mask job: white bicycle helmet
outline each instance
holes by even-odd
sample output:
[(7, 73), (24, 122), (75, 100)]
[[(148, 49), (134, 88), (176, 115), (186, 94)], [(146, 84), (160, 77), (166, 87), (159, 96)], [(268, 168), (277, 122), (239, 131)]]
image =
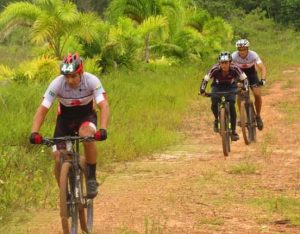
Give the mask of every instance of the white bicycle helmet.
[(249, 48), (248, 47), (250, 46), (250, 42), (246, 39), (241, 39), (237, 41), (236, 44), (236, 48), (245, 47)]
[(219, 55), (218, 60), (220, 62), (225, 62), (229, 61), (229, 63), (232, 59), (232, 57), (230, 53), (231, 52), (225, 51), (223, 53), (222, 51)]

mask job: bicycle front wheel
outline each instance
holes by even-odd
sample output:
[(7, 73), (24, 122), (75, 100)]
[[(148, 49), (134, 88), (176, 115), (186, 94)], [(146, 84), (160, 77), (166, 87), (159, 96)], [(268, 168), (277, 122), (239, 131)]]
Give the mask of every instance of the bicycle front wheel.
[[(61, 220), (63, 231), (64, 234), (77, 234), (78, 232), (78, 207), (74, 196), (73, 195), (72, 191), (74, 190), (74, 182), (72, 172), (72, 167), (71, 163), (65, 161), (62, 165), (61, 169), (60, 178), (60, 212)], [(69, 217), (71, 217), (71, 226), (69, 223)]]
[(221, 108), (220, 111), (220, 117), (219, 115), (220, 121), (220, 134), (222, 139), (222, 143), (223, 151), (224, 156), (228, 156), (230, 151), (230, 141), (229, 137), (228, 130), (227, 126), (228, 118), (226, 118), (226, 115), (225, 108)]
[(86, 181), (87, 183), (86, 170), (86, 165), (85, 160), (84, 158), (80, 158), (80, 163), (81, 189), (82, 196), (83, 200), (83, 204), (80, 205), (79, 210), (79, 218), (82, 231), (86, 233), (92, 233), (93, 227), (93, 199), (87, 198), (86, 193), (87, 195), (87, 186)]
[(251, 121), (249, 121), (249, 108), (247, 108), (245, 101), (243, 101), (241, 102), (240, 115), (240, 120), (243, 137), (245, 144), (248, 145), (251, 143)]

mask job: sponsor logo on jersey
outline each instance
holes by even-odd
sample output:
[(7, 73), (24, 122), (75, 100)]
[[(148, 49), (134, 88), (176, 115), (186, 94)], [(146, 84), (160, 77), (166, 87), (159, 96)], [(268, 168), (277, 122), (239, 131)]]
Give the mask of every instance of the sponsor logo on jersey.
[(98, 84), (96, 88), (96, 90), (98, 90), (102, 88), (102, 85), (100, 84)]
[(50, 96), (54, 97), (55, 95), (55, 93), (54, 92), (50, 90), (49, 93)]
[(81, 101), (77, 99), (75, 99), (71, 101), (70, 105), (73, 106), (77, 106), (81, 105)]

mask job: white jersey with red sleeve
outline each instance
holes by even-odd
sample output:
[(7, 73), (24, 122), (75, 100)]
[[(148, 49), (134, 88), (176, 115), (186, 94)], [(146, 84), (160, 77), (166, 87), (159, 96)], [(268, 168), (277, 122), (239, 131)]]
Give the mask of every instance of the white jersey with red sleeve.
[(233, 63), (235, 63), (239, 68), (244, 69), (248, 69), (255, 66), (255, 64), (259, 64), (263, 62), (262, 61), (257, 53), (251, 50), (249, 50), (247, 56), (244, 58), (240, 57), (238, 51), (233, 52), (232, 55), (232, 59)]
[(53, 103), (56, 98), (60, 101), (58, 102), (65, 107), (77, 107), (89, 105), (94, 99), (97, 104), (106, 99), (105, 91), (99, 79), (94, 75), (85, 71), (81, 76), (81, 80), (79, 86), (75, 88), (69, 87), (65, 80), (64, 75), (60, 75), (53, 80), (48, 87), (43, 97), (44, 97), (42, 105), (49, 109)]

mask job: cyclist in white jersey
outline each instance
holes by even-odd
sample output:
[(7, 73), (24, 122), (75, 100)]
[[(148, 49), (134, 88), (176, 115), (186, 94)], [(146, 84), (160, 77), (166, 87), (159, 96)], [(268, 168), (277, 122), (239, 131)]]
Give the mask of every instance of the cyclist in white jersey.
[[(59, 101), (57, 121), (54, 133), (54, 137), (70, 136), (78, 134), (80, 136), (95, 136), (95, 140), (106, 140), (107, 136), (107, 131), (109, 111), (109, 107), (105, 91), (99, 79), (92, 74), (83, 71), (83, 65), (82, 60), (77, 53), (72, 54), (68, 54), (63, 60), (60, 67), (61, 75), (57, 76), (50, 84), (43, 97), (42, 102), (38, 108), (34, 117), (32, 127), (30, 138), (30, 143), (39, 145), (42, 141), (42, 137), (39, 132), (46, 116), (56, 97)], [(95, 142), (83, 142), (87, 166), (87, 184), (88, 188), (87, 195), (91, 198), (95, 197), (98, 192), (98, 184), (96, 180), (96, 166), (97, 150)], [(55, 176), (57, 181), (59, 181), (60, 167), (60, 160), (59, 149), (66, 148), (64, 143), (53, 146), (53, 153), (55, 160)], [(94, 109), (94, 101), (100, 110), (99, 130), (97, 130), (97, 115)]]
[[(236, 42), (237, 51), (232, 53), (232, 61), (244, 71), (247, 76), (252, 91), (254, 96), (255, 102), (255, 107), (257, 116), (256, 120), (258, 129), (261, 130), (263, 129), (263, 122), (261, 117), (262, 99), (261, 94), (260, 85), (265, 85), (266, 81), (266, 72), (267, 74), (266, 68), (264, 64), (256, 52), (249, 50), (250, 42), (246, 39), (241, 39)], [(259, 70), (261, 77), (260, 81), (257, 74), (257, 70)], [(239, 99), (238, 101), (239, 105), (240, 103)]]

